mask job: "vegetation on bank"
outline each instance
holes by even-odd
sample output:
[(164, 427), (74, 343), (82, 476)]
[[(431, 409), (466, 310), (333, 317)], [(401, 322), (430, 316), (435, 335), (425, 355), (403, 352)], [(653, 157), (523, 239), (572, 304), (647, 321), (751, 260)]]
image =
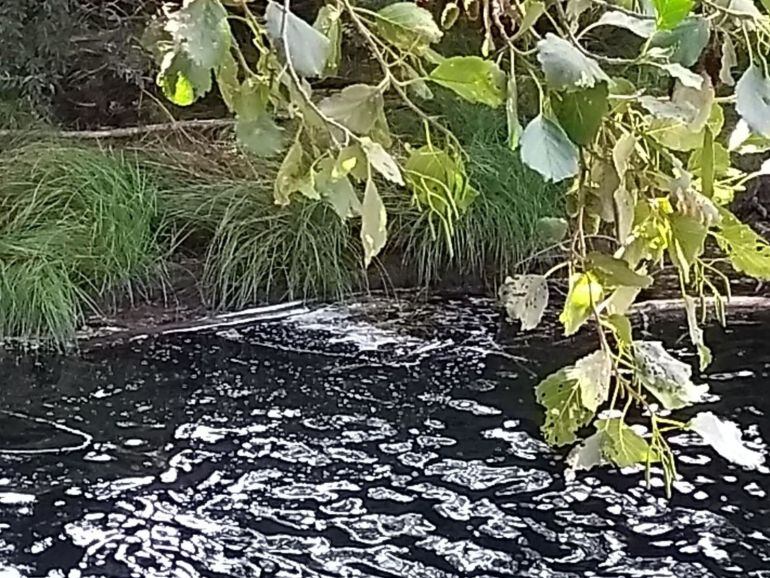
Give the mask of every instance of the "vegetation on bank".
[(340, 220), (326, 200), (303, 199), (284, 207), (275, 205), (272, 192), (278, 165), (267, 160), (239, 157), (248, 171), (206, 170), (205, 146), (197, 152), (178, 150), (168, 144), (133, 150), (51, 141), (22, 141), (0, 153), (0, 337), (67, 342), (87, 318), (157, 291), (170, 291), (168, 265), (182, 258), (194, 258), (203, 264), (198, 286), (207, 307), (216, 310), (234, 309), (275, 299), (339, 299), (368, 288), (371, 280), (385, 287), (410, 282), (433, 288), (447, 278), (493, 287), (542, 245), (534, 239), (537, 220), (560, 212), (560, 193), (555, 187), (544, 185), (508, 148), (496, 112), (456, 102), (446, 115), (459, 121), (456, 130), (472, 154), (468, 169), (472, 184), (481, 194), (457, 222), (452, 238), (442, 235), (404, 191), (382, 184), (381, 192), (393, 220), (393, 230), (378, 267), (366, 272), (355, 222)]

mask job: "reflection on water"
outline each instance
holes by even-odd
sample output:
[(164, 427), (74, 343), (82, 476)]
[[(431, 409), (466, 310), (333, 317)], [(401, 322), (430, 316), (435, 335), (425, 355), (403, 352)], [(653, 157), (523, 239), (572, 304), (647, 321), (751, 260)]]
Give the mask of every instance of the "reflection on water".
[[(74, 358), (0, 360), (0, 408), (55, 420), (93, 436), (93, 443), (84, 451), (63, 454), (0, 455), (0, 576), (380, 577), (432, 578), (513, 576), (532, 577), (630, 576), (637, 577), (770, 576), (770, 480), (767, 470), (747, 472), (726, 464), (689, 435), (675, 438), (683, 478), (672, 501), (663, 500), (659, 475), (653, 476), (651, 492), (642, 486), (642, 476), (632, 472), (595, 471), (567, 484), (560, 457), (543, 445), (536, 430), (541, 416), (533, 401), (533, 378), (579, 356), (580, 344), (510, 346), (505, 355), (495, 341), (499, 321), (490, 303), (465, 301), (410, 307), (381, 304), (375, 309), (376, 325), (366, 321), (360, 306), (328, 308), (255, 325), (200, 335), (182, 334), (144, 340)], [(741, 423), (752, 446), (761, 448), (760, 435), (770, 436), (766, 333), (760, 324), (741, 326), (719, 343), (710, 383), (720, 398), (713, 410)], [(77, 437), (42, 423), (0, 415), (0, 449), (49, 448), (80, 443)]]

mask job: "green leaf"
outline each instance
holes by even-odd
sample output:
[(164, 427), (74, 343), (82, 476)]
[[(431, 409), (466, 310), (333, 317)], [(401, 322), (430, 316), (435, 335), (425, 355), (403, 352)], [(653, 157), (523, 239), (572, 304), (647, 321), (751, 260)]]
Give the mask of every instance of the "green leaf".
[(366, 183), (363, 202), (361, 209), (361, 238), (364, 250), (364, 259), (365, 267), (368, 267), (374, 257), (378, 255), (385, 245), (387, 238), (387, 214), (386, 209), (373, 180), (369, 178)]
[(269, 115), (265, 114), (255, 119), (238, 119), (235, 126), (236, 136), (239, 142), (247, 151), (259, 156), (267, 157), (277, 154), (284, 146), (284, 130), (276, 124)]
[(656, 13), (656, 22), (659, 29), (666, 30), (670, 30), (674, 28), (684, 20), (690, 13), (694, 5), (694, 0), (652, 0), (653, 5)]
[[(715, 163), (716, 163), (715, 152), (715, 145), (713, 135), (708, 125), (704, 132), (704, 136), (703, 145), (701, 151), (701, 186), (702, 194), (709, 198), (713, 197), (714, 189), (714, 182), (716, 174)], [(728, 155), (728, 164), (729, 162), (729, 153)]]
[(333, 50), (331, 40), (321, 32), (291, 12), (284, 12), (283, 6), (269, 0), (265, 14), (267, 34), (275, 45), (280, 46), (284, 55), (300, 77), (319, 77), (323, 76)]
[(573, 276), (570, 281), (570, 287), (564, 307), (559, 319), (564, 326), (566, 336), (574, 335), (588, 318), (604, 296), (604, 290), (596, 277), (590, 273), (582, 273)]
[(711, 32), (709, 20), (698, 16), (685, 19), (672, 30), (660, 30), (654, 34), (650, 41), (650, 46), (656, 48), (662, 48), (670, 50), (669, 60), (688, 68), (694, 66), (700, 58), (701, 54), (709, 42)]
[(561, 126), (573, 142), (578, 145), (588, 145), (595, 139), (604, 118), (609, 109), (607, 83), (600, 83), (591, 88), (568, 92), (552, 93), (550, 99), (552, 108)]
[(518, 148), (523, 128), (519, 120), (518, 111), (518, 91), (515, 67), (515, 55), (512, 53), (510, 57), (510, 68), (506, 90), (506, 117), (508, 133), (508, 145), (513, 152)]
[(704, 371), (712, 361), (712, 357), (710, 349), (705, 344), (703, 331), (698, 325), (695, 299), (687, 295), (683, 295), (683, 297), (688, 325), (690, 338), (694, 346), (696, 346), (698, 352), (700, 365), (700, 371)]
[(189, 59), (193, 65), (210, 71), (218, 67), (229, 52), (231, 43), (231, 34), (227, 18), (227, 11), (218, 0), (185, 0), (182, 8), (169, 14), (165, 29), (170, 35), (176, 51), (184, 53)]
[(545, 38), (537, 43), (537, 57), (543, 70), (548, 86), (554, 90), (574, 89), (579, 88), (592, 88), (598, 83), (609, 82), (609, 78), (594, 59), (586, 56), (571, 43), (551, 33), (547, 33)]
[(438, 42), (444, 36), (429, 11), (411, 2), (396, 2), (381, 9), (378, 13), (376, 23), (376, 28), (384, 39), (404, 51), (421, 54), (427, 50), (431, 44)]
[(761, 452), (747, 448), (742, 439), (742, 434), (737, 424), (733, 422), (720, 419), (711, 412), (701, 412), (689, 421), (690, 428), (701, 436), (705, 442), (724, 458), (733, 463), (749, 469), (755, 469), (763, 464), (765, 459)]
[(634, 194), (622, 185), (612, 194), (616, 212), (616, 221), (618, 237), (622, 244), (626, 243), (633, 230), (634, 212), (637, 200)]
[(379, 173), (386, 179), (396, 184), (403, 186), (404, 181), (397, 163), (381, 144), (373, 141), (367, 137), (363, 137), (360, 142), (363, 149), (373, 169)]
[(274, 189), (274, 195), (275, 203), (279, 205), (288, 205), (292, 194), (296, 192), (301, 192), (307, 196), (315, 196), (313, 186), (312, 176), (305, 160), (305, 154), (301, 144), (297, 138), (287, 152), (280, 166), (275, 178)]
[(634, 16), (625, 12), (615, 11), (609, 11), (602, 14), (596, 25), (604, 25), (622, 28), (630, 31), (641, 38), (649, 38), (655, 33), (656, 27), (655, 20), (649, 17), (645, 18), (644, 15)]
[(612, 314), (607, 317), (607, 322), (611, 327), (619, 343), (625, 346), (629, 346), (633, 344), (632, 327), (631, 322), (625, 314)]
[(547, 306), (549, 294), (546, 277), (538, 275), (518, 275), (513, 277), (507, 277), (498, 292), (499, 298), (507, 313), (508, 317), (511, 321), (521, 321), (521, 329), (527, 331), (535, 328), (540, 322)]
[(689, 272), (696, 259), (703, 253), (705, 240), (709, 229), (698, 219), (688, 215), (673, 213), (669, 217), (671, 232), (671, 238), (668, 249), (670, 259), (683, 275), (686, 282), (689, 281)]
[(719, 211), (722, 218), (717, 230), (714, 234), (720, 246), (729, 258), (734, 269), (740, 273), (744, 273), (757, 279), (770, 280), (770, 245), (747, 225), (742, 223), (732, 213), (721, 207)]
[(566, 237), (568, 230), (568, 223), (564, 218), (546, 217), (541, 217), (536, 224), (536, 231), (539, 239), (546, 243), (552, 244), (560, 242)]
[(576, 431), (587, 424), (594, 414), (582, 405), (578, 382), (568, 376), (567, 367), (552, 374), (539, 383), (536, 389), (536, 400), (545, 407), (545, 418), (542, 429), (546, 442), (554, 446), (561, 446), (573, 443), (576, 439)]
[(580, 390), (581, 402), (584, 407), (594, 413), (608, 399), (612, 372), (612, 361), (610, 357), (605, 351), (600, 349), (578, 360), (573, 367), (567, 370), (569, 378), (576, 380)]
[(604, 433), (601, 443), (602, 455), (618, 467), (629, 467), (634, 465), (660, 461), (647, 442), (620, 418), (613, 418), (605, 420), (597, 420), (596, 425), (597, 431)]
[(770, 78), (764, 75), (762, 69), (755, 65), (748, 68), (737, 83), (735, 91), (737, 100), (736, 107), (737, 111), (752, 130), (763, 137), (770, 138)]
[(625, 315), (634, 303), (637, 297), (640, 292), (640, 288), (634, 287), (621, 286), (616, 289), (605, 302), (605, 311), (610, 315)]
[(353, 144), (341, 149), (336, 160), (332, 174), (333, 178), (337, 179), (341, 177), (350, 175), (357, 181), (363, 182), (368, 178), (369, 172), (369, 161), (364, 150), (357, 144)]
[(539, 115), (528, 124), (521, 137), (521, 159), (526, 165), (541, 174), (546, 181), (557, 182), (577, 175), (579, 170), (579, 156), (578, 149), (559, 125), (541, 115)]
[(506, 75), (494, 62), (475, 56), (459, 56), (445, 59), (429, 75), (429, 79), (435, 83), (450, 89), (469, 102), (483, 104), (495, 108), (501, 106), (505, 100), (506, 94)]
[(344, 220), (361, 213), (361, 204), (348, 176), (336, 172), (336, 162), (326, 157), (319, 162), (319, 170), (315, 178), (315, 187), (321, 197), (330, 204), (340, 218)]
[(368, 134), (373, 129), (378, 117), (384, 109), (384, 102), (381, 88), (363, 84), (355, 84), (346, 87), (339, 92), (324, 99), (319, 103), (319, 109), (328, 117), (338, 122), (357, 134)]
[(692, 371), (690, 366), (674, 358), (666, 351), (661, 342), (645, 341), (635, 341), (634, 346), (634, 356), (637, 369), (637, 376), (641, 384), (660, 401), (664, 408), (671, 410), (686, 407), (701, 402), (708, 389), (708, 385), (696, 385), (691, 381)]
[(313, 25), (313, 27), (329, 39), (330, 43), (330, 47), (323, 75), (328, 76), (336, 75), (340, 65), (342, 56), (342, 37), (341, 8), (332, 4), (324, 4), (319, 10)]
[(413, 151), (404, 166), (405, 178), (418, 202), (445, 216), (454, 215), (463, 212), (475, 197), (477, 193), (469, 184), (462, 160), (458, 157), (454, 157), (444, 150), (426, 145)]
[(216, 74), (217, 83), (223, 100), (230, 111), (234, 111), (234, 103), (236, 96), (240, 89), (240, 83), (238, 79), (238, 66), (231, 54), (228, 52), (217, 69)]
[(687, 152), (700, 148), (703, 142), (705, 129), (707, 125), (713, 135), (718, 135), (721, 131), (724, 124), (724, 115), (722, 107), (715, 102), (711, 107), (711, 111), (705, 123), (697, 129), (691, 128), (700, 126), (700, 119), (696, 119), (692, 123), (688, 124), (677, 121), (654, 120), (650, 124), (650, 128), (653, 138), (663, 145), (676, 151)]
[(626, 261), (598, 252), (593, 252), (588, 255), (588, 263), (591, 271), (600, 281), (603, 287), (614, 286), (623, 286), (643, 288), (647, 288), (651, 286), (653, 282), (653, 278), (647, 275), (638, 273), (632, 270)]

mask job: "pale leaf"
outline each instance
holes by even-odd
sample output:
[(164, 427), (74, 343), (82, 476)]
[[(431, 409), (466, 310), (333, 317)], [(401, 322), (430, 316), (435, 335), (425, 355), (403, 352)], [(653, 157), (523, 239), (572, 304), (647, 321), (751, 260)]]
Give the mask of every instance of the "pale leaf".
[(742, 434), (738, 426), (733, 422), (720, 419), (710, 412), (700, 412), (689, 423), (691, 429), (700, 435), (707, 444), (723, 457), (729, 461), (749, 469), (754, 469), (762, 465), (765, 459), (762, 453), (747, 448), (742, 439)]

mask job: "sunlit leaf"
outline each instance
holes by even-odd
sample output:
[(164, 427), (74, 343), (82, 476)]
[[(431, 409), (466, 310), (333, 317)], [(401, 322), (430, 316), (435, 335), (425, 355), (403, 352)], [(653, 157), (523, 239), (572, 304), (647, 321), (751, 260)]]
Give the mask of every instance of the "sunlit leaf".
[(459, 6), (454, 2), (448, 2), (443, 8), (440, 19), (441, 27), (446, 30), (447, 30), (454, 26), (460, 14)]
[(670, 30), (674, 28), (690, 14), (694, 4), (694, 0), (652, 0), (656, 14), (656, 22), (659, 29), (666, 30)]
[(748, 449), (742, 439), (742, 434), (737, 424), (726, 420), (722, 420), (710, 412), (701, 412), (689, 421), (690, 428), (701, 436), (705, 442), (724, 458), (733, 463), (749, 469), (754, 469), (764, 464), (765, 458), (759, 451)]
[(688, 88), (693, 88), (699, 90), (703, 88), (704, 81), (704, 77), (683, 66), (678, 63), (662, 64), (660, 67), (667, 72), (672, 77), (680, 81), (682, 85)]
[(540, 0), (525, 0), (522, 5), (523, 14), (512, 40), (516, 40), (526, 34), (545, 12), (546, 8), (545, 3)]
[(412, 2), (396, 2), (381, 9), (378, 13), (376, 24), (377, 29), (384, 39), (401, 49), (419, 54), (423, 53), (430, 45), (437, 42), (442, 38), (443, 34), (429, 11)]
[(207, 93), (212, 88), (212, 79), (211, 70), (195, 64), (183, 52), (167, 52), (163, 59), (157, 78), (157, 83), (161, 88), (166, 98), (173, 103), (179, 106), (188, 106)]
[(357, 144), (352, 144), (340, 150), (333, 168), (332, 176), (335, 180), (343, 176), (351, 176), (357, 181), (363, 182), (368, 178), (369, 174), (368, 166), (369, 162), (365, 151)]
[(564, 462), (568, 465), (568, 472), (572, 472), (573, 476), (575, 471), (587, 471), (592, 469), (597, 466), (605, 465), (607, 462), (602, 451), (605, 435), (604, 431), (597, 431), (571, 450)]
[(646, 440), (639, 435), (620, 418), (613, 418), (605, 420), (597, 420), (596, 425), (597, 431), (603, 433), (601, 447), (604, 458), (620, 467), (625, 467), (659, 461), (659, 457), (650, 447)]
[(354, 84), (322, 100), (319, 104), (319, 109), (328, 117), (338, 122), (357, 134), (368, 134), (373, 128), (378, 117), (384, 106), (382, 91), (377, 87), (364, 84)]
[(634, 346), (634, 353), (637, 370), (637, 375), (642, 385), (657, 398), (660, 403), (667, 409), (680, 409), (701, 402), (708, 389), (708, 385), (696, 385), (691, 381), (692, 371), (690, 366), (676, 359), (668, 353), (661, 342), (649, 341), (635, 341)]
[(387, 212), (374, 181), (370, 178), (366, 183), (363, 202), (361, 209), (361, 238), (364, 250), (364, 263), (367, 268), (374, 257), (378, 255), (385, 245), (387, 238)]
[(743, 119), (753, 131), (764, 137), (770, 138), (770, 78), (766, 77), (761, 68), (755, 65), (748, 68), (737, 83), (735, 91), (737, 100), (736, 109)]
[(528, 166), (542, 175), (546, 181), (558, 182), (578, 174), (578, 164), (579, 156), (578, 149), (559, 125), (541, 115), (539, 115), (528, 124), (521, 137), (521, 159)]
[(284, 12), (283, 6), (269, 0), (265, 14), (266, 30), (272, 42), (281, 47), (284, 54), (300, 77), (318, 77), (323, 76), (333, 48), (330, 39), (321, 32), (291, 12)]
[(550, 88), (557, 90), (580, 88), (591, 88), (598, 83), (609, 82), (609, 78), (595, 60), (585, 55), (571, 43), (549, 32), (544, 38), (537, 43), (537, 57), (545, 75), (546, 81)]
[(606, 11), (599, 19), (595, 25), (605, 25), (623, 28), (632, 32), (636, 35), (643, 38), (650, 38), (656, 30), (656, 24), (654, 19), (642, 15), (634, 16), (625, 12), (615, 11)]
[(576, 439), (576, 431), (587, 424), (594, 414), (582, 405), (579, 385), (577, 381), (569, 377), (566, 368), (552, 374), (539, 383), (535, 390), (537, 402), (545, 407), (545, 418), (541, 429), (548, 444), (555, 446), (561, 446), (573, 443)]
[(645, 274), (641, 274), (632, 270), (627, 262), (603, 253), (593, 252), (588, 255), (588, 261), (591, 271), (600, 281), (603, 286), (627, 286), (632, 287), (647, 288), (651, 286), (653, 282), (653, 278)]
[(719, 210), (722, 217), (718, 230), (714, 233), (720, 246), (729, 258), (733, 268), (737, 271), (758, 279), (770, 280), (770, 245), (747, 225), (742, 223), (731, 213), (725, 209), (721, 208)]
[(605, 350), (600, 349), (578, 360), (573, 367), (567, 370), (568, 377), (577, 381), (583, 406), (594, 413), (608, 399), (612, 370), (612, 360)]
[(360, 142), (373, 169), (379, 173), (386, 179), (398, 185), (404, 185), (404, 181), (398, 165), (394, 159), (384, 148), (380, 143), (372, 141), (371, 139), (364, 137)]
[(699, 327), (697, 318), (696, 303), (695, 299), (687, 295), (683, 295), (683, 297), (688, 325), (690, 338), (693, 344), (697, 348), (700, 365), (700, 370), (704, 371), (712, 361), (712, 357), (710, 349), (705, 344), (703, 330)]
[(604, 296), (604, 290), (596, 277), (590, 273), (582, 273), (573, 276), (570, 282), (570, 289), (562, 312), (559, 318), (565, 329), (565, 335), (569, 336), (577, 332), (582, 325), (588, 318)]
[(600, 83), (591, 88), (574, 91), (552, 93), (550, 100), (552, 108), (561, 126), (573, 142), (578, 145), (587, 145), (591, 143), (598, 132), (603, 120), (609, 109), (607, 83)]
[(466, 100), (473, 103), (480, 103), (495, 108), (501, 106), (505, 100), (506, 94), (506, 76), (495, 62), (475, 56), (456, 56), (445, 60), (429, 73), (430, 80), (453, 91)]
[(641, 289), (637, 287), (617, 287), (604, 304), (604, 309), (610, 316), (617, 315), (625, 315), (629, 310), (635, 301)]
[(616, 222), (618, 235), (618, 239), (624, 244), (633, 230), (634, 211), (636, 204), (636, 196), (624, 186), (620, 186), (613, 194), (613, 200), (615, 205), (616, 215)]
[(728, 86), (733, 86), (735, 81), (732, 75), (732, 69), (738, 65), (737, 55), (734, 44), (729, 34), (724, 34), (721, 50), (721, 63), (719, 75), (719, 78), (722, 83)]
[(513, 277), (508, 277), (500, 288), (499, 293), (500, 300), (506, 311), (509, 319), (513, 321), (520, 321), (522, 330), (527, 331), (535, 328), (540, 322), (548, 303), (549, 294), (546, 278), (540, 275), (518, 275)]

